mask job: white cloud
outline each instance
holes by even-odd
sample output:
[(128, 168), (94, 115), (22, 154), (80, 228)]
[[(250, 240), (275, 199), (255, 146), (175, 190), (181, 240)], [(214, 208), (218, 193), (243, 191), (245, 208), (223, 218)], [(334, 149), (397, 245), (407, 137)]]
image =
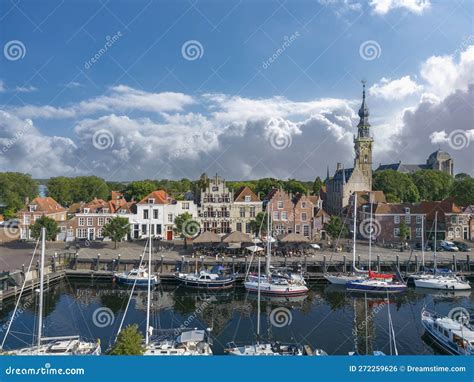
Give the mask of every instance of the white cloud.
[(35, 87), (30, 85), (31, 86), (19, 86), (15, 87), (15, 90), (16, 92), (25, 93), (33, 92), (39, 90)]
[(424, 88), (412, 80), (410, 76), (405, 76), (398, 79), (394, 80), (387, 78), (383, 78), (377, 83), (370, 87), (369, 92), (372, 96), (379, 97), (389, 100), (400, 100), (405, 98), (410, 95), (420, 92)]
[(395, 9), (404, 9), (416, 14), (420, 14), (431, 8), (431, 4), (430, 0), (370, 0), (370, 5), (373, 9), (376, 14), (384, 15)]
[(4, 88), (4, 83), (1, 79), (0, 82), (0, 93), (3, 92), (7, 91), (6, 90), (5, 86)]

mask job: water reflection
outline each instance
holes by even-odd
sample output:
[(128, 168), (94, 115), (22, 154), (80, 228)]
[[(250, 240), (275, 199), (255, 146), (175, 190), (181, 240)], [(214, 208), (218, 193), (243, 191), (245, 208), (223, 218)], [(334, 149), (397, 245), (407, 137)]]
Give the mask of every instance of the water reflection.
[[(312, 286), (308, 296), (286, 297), (261, 297), (261, 339), (271, 341), (296, 342), (324, 349), (330, 354), (347, 354), (352, 351), (361, 354), (372, 354), (375, 349), (390, 354), (387, 302), (383, 296), (374, 298), (348, 294), (344, 289), (337, 286)], [(83, 337), (91, 339), (100, 338), (104, 352), (114, 339), (121, 321), (125, 324), (137, 323), (143, 332), (145, 327), (147, 295), (145, 290), (136, 290), (130, 304), (128, 314), (124, 317), (130, 290), (110, 283), (69, 281), (48, 287), (45, 297), (45, 336), (56, 336), (79, 332)], [(242, 287), (215, 293), (198, 292), (164, 283), (153, 292), (151, 305), (152, 326), (157, 330), (173, 330), (177, 328), (212, 328), (214, 354), (222, 354), (226, 343), (233, 341), (250, 343), (256, 341), (257, 325), (257, 295), (247, 293)], [(430, 340), (424, 337), (419, 314), (424, 305), (444, 315), (453, 307), (462, 306), (472, 311), (474, 307), (473, 297), (470, 292), (448, 292), (410, 289), (408, 293), (390, 297), (390, 310), (397, 342), (399, 354), (432, 354), (438, 352)], [(20, 306), (24, 307), (17, 315), (12, 326), (12, 333), (6, 341), (6, 348), (14, 348), (33, 343), (36, 323), (36, 294), (24, 298)], [(109, 326), (97, 327), (91, 318), (99, 308), (108, 308), (114, 314)], [(6, 325), (13, 310), (13, 300), (0, 309), (0, 325), (1, 337), (5, 334)], [(275, 321), (277, 314), (286, 314)]]

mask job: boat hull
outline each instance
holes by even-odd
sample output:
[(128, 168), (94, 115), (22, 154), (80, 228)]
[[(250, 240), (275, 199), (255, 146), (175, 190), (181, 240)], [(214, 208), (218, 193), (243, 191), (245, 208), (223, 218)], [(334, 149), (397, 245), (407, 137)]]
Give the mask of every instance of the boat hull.
[[(134, 285), (138, 287), (147, 287), (148, 285), (148, 278), (138, 278), (140, 279), (133, 278), (129, 278), (125, 276), (116, 275), (115, 277), (115, 281), (120, 284), (125, 285)], [(159, 283), (158, 279), (155, 277), (150, 280), (150, 282), (151, 286), (155, 286)]]
[(187, 279), (183, 277), (175, 276), (175, 280), (181, 285), (188, 288), (204, 290), (219, 290), (232, 288), (234, 286), (235, 280), (231, 278), (219, 280), (204, 281)]
[(416, 278), (413, 280), (416, 287), (419, 288), (424, 288), (444, 290), (469, 290), (472, 288), (468, 283), (459, 281), (454, 279), (439, 277), (441, 278)]
[[(308, 288), (304, 285), (280, 285), (270, 284), (266, 282), (260, 282), (260, 293), (264, 295), (292, 296), (305, 294), (308, 292)], [(259, 282), (250, 282), (248, 281), (244, 283), (245, 288), (250, 292), (254, 293), (258, 293), (259, 287)]]
[(326, 274), (325, 273), (324, 278), (332, 284), (339, 285), (343, 285), (345, 286), (348, 282), (363, 279), (363, 277), (362, 276), (354, 275), (336, 275)]
[(346, 289), (351, 292), (372, 293), (376, 294), (399, 293), (404, 293), (407, 289), (406, 285), (402, 284), (386, 284), (383, 282), (376, 283), (372, 282), (363, 283), (365, 282), (348, 282), (346, 285)]

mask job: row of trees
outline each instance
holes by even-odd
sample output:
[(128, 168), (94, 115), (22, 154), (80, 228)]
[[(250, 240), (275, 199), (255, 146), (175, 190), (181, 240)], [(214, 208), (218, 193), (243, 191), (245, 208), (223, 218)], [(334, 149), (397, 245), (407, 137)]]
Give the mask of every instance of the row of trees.
[(424, 170), (409, 174), (402, 173), (392, 170), (376, 171), (373, 176), (373, 190), (382, 190), (385, 194), (388, 202), (417, 202), (421, 200), (426, 200), (431, 201), (442, 200), (450, 196), (454, 197), (457, 204), (464, 206), (469, 205), (474, 203), (474, 179), (467, 174), (461, 173), (454, 178), (446, 173), (434, 170)]

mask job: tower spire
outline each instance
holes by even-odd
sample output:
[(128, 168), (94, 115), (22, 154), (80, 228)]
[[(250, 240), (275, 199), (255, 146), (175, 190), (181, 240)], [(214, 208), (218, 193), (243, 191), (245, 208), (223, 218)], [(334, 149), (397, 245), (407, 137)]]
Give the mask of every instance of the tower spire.
[(358, 126), (358, 135), (364, 137), (368, 137), (370, 132), (370, 124), (368, 120), (369, 114), (369, 110), (366, 103), (366, 82), (367, 82), (364, 78), (361, 82), (363, 87), (362, 98), (362, 103), (360, 108), (358, 112), (360, 119)]
[(329, 165), (327, 165), (327, 173), (326, 180), (329, 180), (330, 176), (329, 175)]

